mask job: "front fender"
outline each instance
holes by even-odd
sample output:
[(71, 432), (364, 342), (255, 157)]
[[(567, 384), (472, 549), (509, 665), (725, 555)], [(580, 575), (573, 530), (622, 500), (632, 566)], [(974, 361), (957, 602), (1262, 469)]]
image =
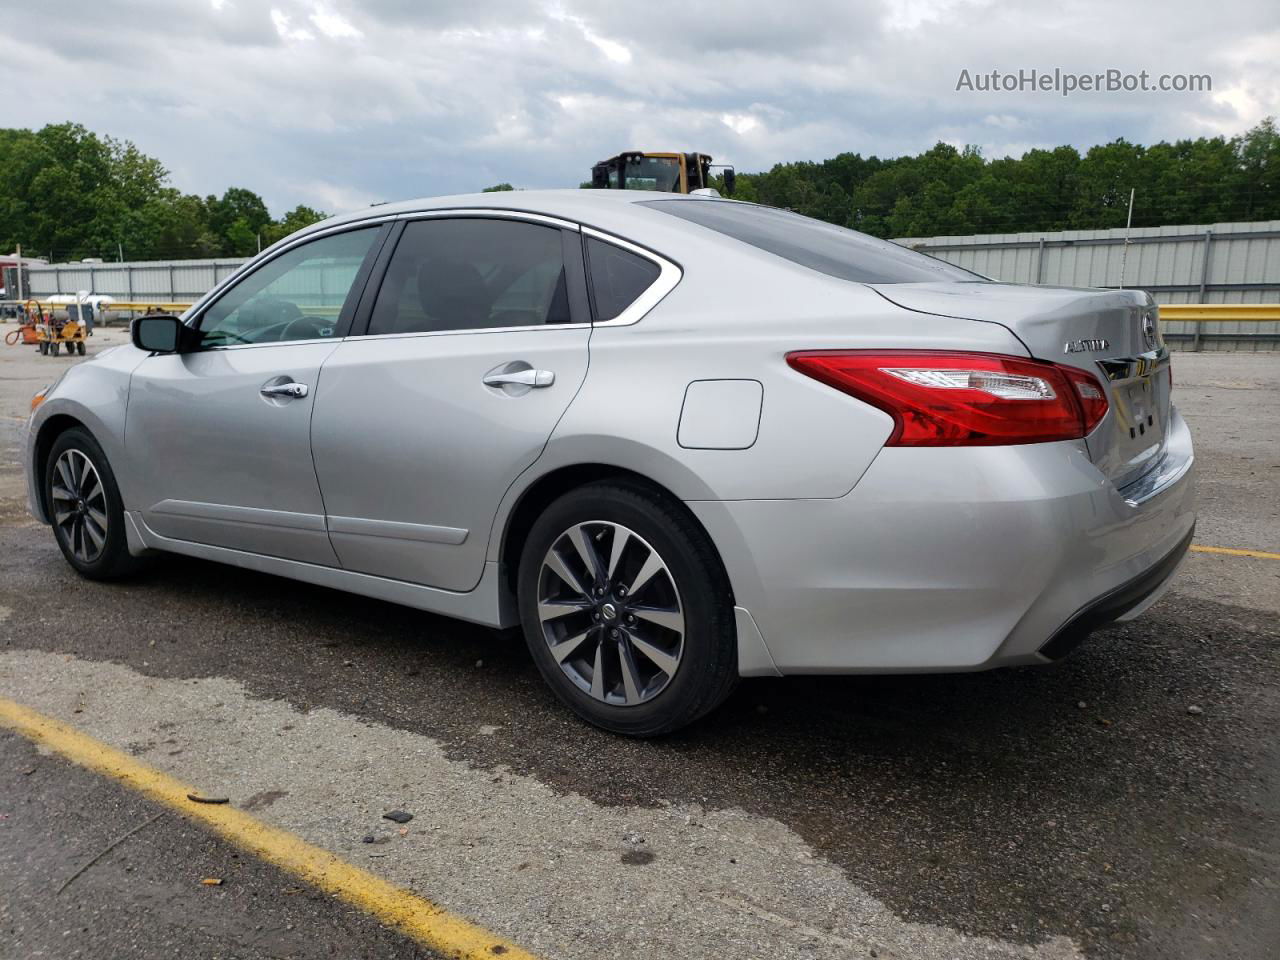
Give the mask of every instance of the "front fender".
[(148, 355), (130, 346), (111, 350), (90, 361), (69, 368), (28, 421), (24, 446), (24, 469), (31, 513), (43, 522), (48, 523), (38, 483), (44, 465), (38, 462), (38, 450), (47, 449), (48, 430), (60, 430), (74, 422), (86, 428), (102, 448), (114, 473), (126, 510), (133, 506), (130, 493), (134, 488), (134, 473), (125, 449), (125, 433), (130, 380), (132, 372)]

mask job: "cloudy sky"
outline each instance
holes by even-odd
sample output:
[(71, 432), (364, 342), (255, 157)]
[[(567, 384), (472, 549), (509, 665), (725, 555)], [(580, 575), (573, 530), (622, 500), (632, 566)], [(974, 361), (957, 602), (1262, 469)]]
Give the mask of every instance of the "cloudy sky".
[[(471, 191), (504, 180), (523, 187), (577, 186), (594, 161), (625, 149), (698, 149), (750, 171), (792, 159), (821, 159), (843, 151), (894, 155), (922, 150), (937, 141), (979, 144), (989, 157), (1067, 142), (1083, 147), (1120, 136), (1140, 142), (1242, 131), (1267, 115), (1280, 114), (1280, 5), (1273, 0), (1171, 0), (1131, 3), (1097, 0), (741, 0), (734, 2), (646, 0), (13, 0), (0, 23), (20, 40), (6, 45), (2, 126), (31, 126), (70, 120), (135, 143), (167, 164), (179, 189), (207, 194), (235, 184), (259, 191), (276, 213), (301, 201), (335, 213), (380, 200)], [(1212, 93), (957, 93), (959, 74), (1021, 69), (1090, 73), (1114, 69), (1212, 75)]]

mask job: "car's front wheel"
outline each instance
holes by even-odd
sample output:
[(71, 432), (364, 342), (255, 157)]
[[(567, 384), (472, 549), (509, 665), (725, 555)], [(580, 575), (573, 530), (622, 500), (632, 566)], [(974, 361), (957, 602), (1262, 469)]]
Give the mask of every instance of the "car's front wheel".
[(91, 579), (112, 579), (133, 573), (141, 563), (128, 552), (122, 501), (114, 476), (103, 450), (88, 432), (79, 428), (72, 428), (59, 435), (53, 444), (46, 461), (45, 480), (46, 504), (57, 542), (68, 563), (80, 573)]
[(559, 697), (582, 717), (604, 729), (635, 736), (655, 736), (689, 724), (715, 707), (729, 694), (737, 677), (736, 646), (732, 596), (726, 577), (708, 537), (677, 504), (643, 486), (603, 482), (573, 490), (550, 505), (533, 525), (522, 552), (518, 576), (518, 597), (525, 636), (538, 669)]

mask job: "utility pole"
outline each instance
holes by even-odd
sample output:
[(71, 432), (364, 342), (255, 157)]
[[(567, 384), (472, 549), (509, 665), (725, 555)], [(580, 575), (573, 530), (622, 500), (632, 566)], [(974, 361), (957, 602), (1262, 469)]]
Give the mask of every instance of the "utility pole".
[(1124, 290), (1127, 260), (1127, 254), (1130, 243), (1129, 237), (1131, 226), (1135, 192), (1136, 188), (1131, 188), (1126, 226), (1122, 251), (1122, 261), (1120, 279), (1120, 289)]
[(20, 244), (16, 245), (17, 261), (17, 292), (16, 299), (23, 300), (27, 299), (24, 295), (23, 290), (22, 263), (22, 249)]

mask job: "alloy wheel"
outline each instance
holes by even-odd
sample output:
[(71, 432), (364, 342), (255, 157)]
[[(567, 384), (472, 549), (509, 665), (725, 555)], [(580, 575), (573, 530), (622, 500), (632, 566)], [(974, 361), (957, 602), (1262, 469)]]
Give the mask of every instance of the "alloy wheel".
[(108, 530), (108, 516), (105, 489), (97, 470), (88, 457), (78, 449), (67, 449), (55, 461), (51, 495), (55, 528), (77, 560), (87, 564), (92, 563), (101, 556), (106, 545)]
[(578, 688), (600, 702), (616, 706), (635, 706), (651, 700), (668, 686), (679, 669), (684, 647), (685, 617), (677, 585), (670, 569), (654, 547), (629, 528), (609, 521), (587, 521), (570, 527), (555, 540), (543, 560), (538, 583), (538, 616), (548, 649), (564, 673)]

